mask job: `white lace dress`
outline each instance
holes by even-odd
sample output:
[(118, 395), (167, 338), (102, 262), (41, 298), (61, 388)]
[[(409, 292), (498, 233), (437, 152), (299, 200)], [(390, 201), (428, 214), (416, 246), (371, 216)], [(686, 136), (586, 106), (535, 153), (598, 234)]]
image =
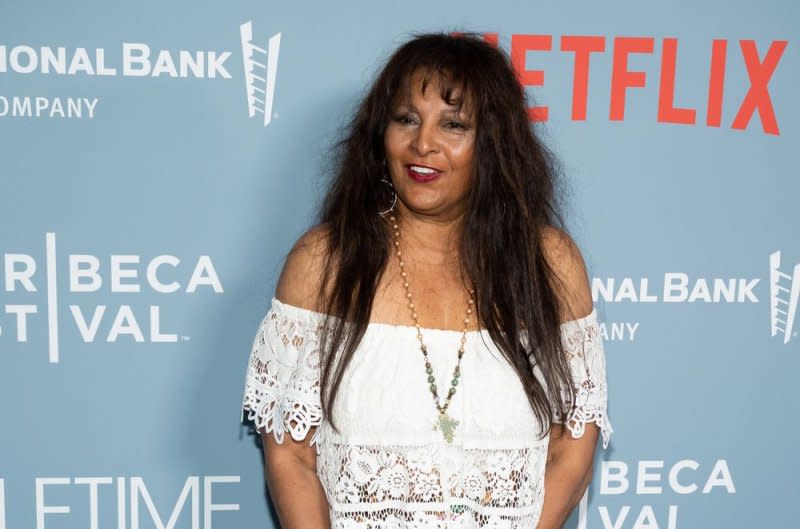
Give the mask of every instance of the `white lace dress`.
[[(458, 388), (447, 411), (458, 423), (451, 445), (434, 426), (438, 414), (430, 392), (415, 327), (371, 322), (344, 375), (333, 411), (339, 431), (335, 432), (321, 412), (319, 380), (320, 370), (319, 339), (323, 314), (271, 299), (272, 305), (259, 326), (248, 365), (243, 410), (259, 431), (272, 432), (280, 444), (287, 432), (296, 440), (305, 440), (311, 426), (319, 426), (308, 443), (317, 445), (317, 474), (327, 495), (332, 528), (534, 528), (541, 514), (548, 436), (538, 440), (542, 429), (528, 403), (521, 381), (484, 330), (469, 331), (467, 337)], [(606, 449), (612, 430), (606, 411), (607, 391), (603, 342), (594, 308), (588, 316), (561, 324), (562, 339), (569, 356), (578, 399), (566, 422), (573, 437), (582, 436), (587, 422), (597, 422)], [(449, 387), (462, 331), (422, 329), (436, 380), (443, 387)]]

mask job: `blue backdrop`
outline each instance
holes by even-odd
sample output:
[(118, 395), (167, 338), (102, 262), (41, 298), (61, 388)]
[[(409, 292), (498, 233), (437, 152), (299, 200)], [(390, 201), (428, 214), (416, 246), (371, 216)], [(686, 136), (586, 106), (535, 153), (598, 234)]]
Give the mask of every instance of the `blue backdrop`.
[(569, 225), (587, 261), (605, 337), (613, 437), (609, 451), (598, 451), (593, 484), (567, 526), (584, 529), (792, 527), (797, 497), (797, 374), (800, 361), (800, 256), (797, 179), (800, 7), (789, 1), (546, 2), (256, 2), (241, 0), (214, 3), (141, 1), (123, 4), (85, 1), (0, 3), (0, 370), (0, 529), (272, 528), (258, 449), (238, 421), (245, 366), (256, 327), (267, 308), (284, 254), (309, 223), (328, 176), (327, 150), (385, 58), (414, 31), (481, 31), (511, 53), (540, 110), (530, 111), (536, 127), (561, 159), (570, 194)]

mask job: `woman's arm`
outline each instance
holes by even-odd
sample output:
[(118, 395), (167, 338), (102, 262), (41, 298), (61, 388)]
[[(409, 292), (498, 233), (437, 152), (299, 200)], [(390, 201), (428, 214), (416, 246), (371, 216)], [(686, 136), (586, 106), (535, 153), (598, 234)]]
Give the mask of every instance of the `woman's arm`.
[[(545, 473), (544, 502), (537, 529), (560, 529), (582, 497), (591, 480), (594, 453), (599, 434), (598, 424), (587, 423), (583, 435), (575, 440), (563, 424), (552, 423)], [(543, 233), (543, 250), (547, 261), (563, 282), (563, 291), (557, 292), (561, 306), (560, 320), (567, 321), (585, 316), (593, 310), (591, 291), (583, 257), (574, 242), (562, 232), (553, 228), (548, 228)]]
[[(287, 431), (279, 444), (272, 433), (261, 433), (265, 465), (265, 477), (269, 492), (277, 511), (282, 529), (326, 529), (330, 528), (329, 507), (324, 490), (316, 474), (316, 447), (309, 444), (317, 426), (312, 426), (302, 441), (296, 441)], [(288, 254), (276, 287), (275, 297), (288, 304), (317, 311), (323, 310), (315, 304), (321, 281), (323, 258), (327, 236), (322, 228), (315, 228), (301, 236)]]
[(309, 446), (309, 440), (317, 428), (312, 426), (305, 440), (296, 441), (289, 435), (284, 435), (283, 444), (278, 444), (271, 433), (261, 433), (265, 464), (265, 476), (269, 492), (276, 509), (282, 529), (326, 529), (330, 528), (329, 508), (323, 488), (316, 474), (316, 446)]
[(545, 492), (544, 503), (537, 529), (561, 529), (586, 490), (592, 478), (592, 463), (599, 430), (596, 424), (588, 423), (583, 437), (574, 440), (561, 424), (553, 423), (549, 443), (545, 474)]

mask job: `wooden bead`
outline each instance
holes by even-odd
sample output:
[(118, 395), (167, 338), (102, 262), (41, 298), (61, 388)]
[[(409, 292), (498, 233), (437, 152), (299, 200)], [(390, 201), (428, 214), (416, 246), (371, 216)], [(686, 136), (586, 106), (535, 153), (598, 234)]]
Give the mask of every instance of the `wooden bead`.
[(453, 377), (443, 407), (440, 403), (432, 367), (429, 361), (427, 347), (423, 341), (422, 329), (419, 324), (418, 317), (412, 297), (404, 266), (405, 266), (399, 244), (400, 231), (394, 215), (389, 215), (394, 231), (394, 245), (400, 269), (400, 274), (403, 279), (402, 283), (405, 290), (409, 308), (417, 331), (417, 338), (420, 344), (420, 349), (424, 357), (427, 378), (429, 383), (429, 388), (433, 396), (436, 409), (441, 413), (445, 413), (455, 392), (460, 374), (460, 363), (465, 351), (465, 346), (468, 329), (468, 325), (470, 320), (469, 316), (472, 312), (474, 289), (469, 289), (470, 295), (466, 312), (467, 316), (463, 321), (465, 325), (462, 334), (458, 351), (458, 360), (453, 372)]

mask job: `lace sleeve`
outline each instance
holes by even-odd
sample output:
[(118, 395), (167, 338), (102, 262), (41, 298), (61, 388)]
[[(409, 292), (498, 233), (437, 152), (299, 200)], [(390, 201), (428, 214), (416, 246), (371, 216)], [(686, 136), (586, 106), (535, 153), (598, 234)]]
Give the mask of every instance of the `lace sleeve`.
[[(272, 432), (277, 442), (282, 444), (284, 432), (288, 431), (294, 440), (299, 441), (305, 439), (311, 427), (319, 425), (322, 417), (319, 382), (320, 370), (320, 360), (316, 322), (312, 316), (318, 313), (285, 304), (273, 297), (271, 307), (260, 323), (253, 343), (247, 368), (242, 411), (259, 432)], [(315, 443), (316, 433), (310, 441), (310, 446)]]
[[(606, 366), (603, 340), (597, 319), (596, 308), (592, 312), (584, 317), (562, 323), (561, 328), (562, 342), (569, 361), (575, 392), (575, 402), (569, 402), (566, 389), (562, 389), (561, 396), (568, 410), (566, 425), (575, 439), (583, 435), (586, 423), (595, 422), (601, 430), (603, 449), (607, 448), (613, 430), (607, 414), (607, 403), (608, 397), (606, 375)], [(564, 423), (564, 417), (557, 413), (555, 422)]]

